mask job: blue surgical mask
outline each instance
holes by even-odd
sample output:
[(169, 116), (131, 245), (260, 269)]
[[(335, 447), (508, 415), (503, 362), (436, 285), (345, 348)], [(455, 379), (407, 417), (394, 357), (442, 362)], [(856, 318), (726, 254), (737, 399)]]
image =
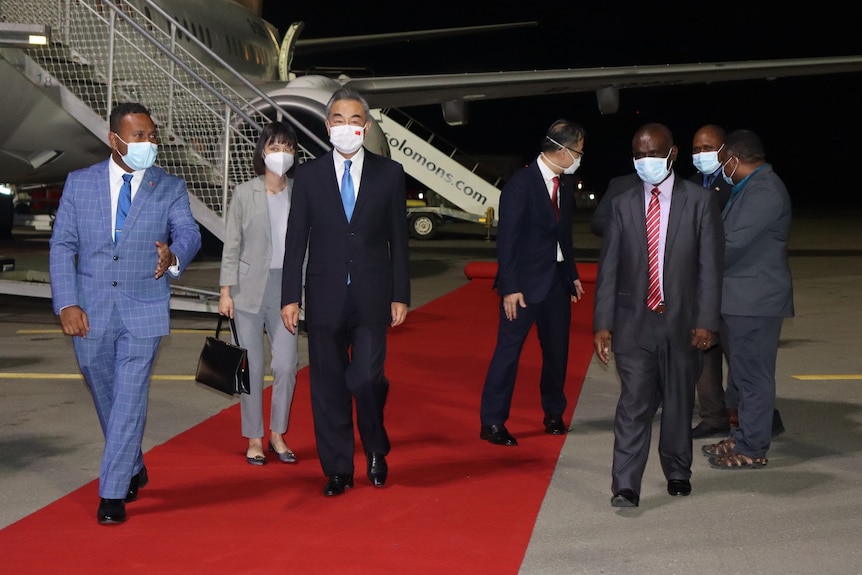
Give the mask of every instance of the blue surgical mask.
[(634, 167), (639, 178), (643, 181), (651, 185), (658, 185), (668, 177), (671, 169), (668, 162), (672, 150), (670, 150), (667, 157), (662, 158), (650, 157), (639, 158), (634, 160)]
[(721, 167), (721, 163), (718, 159), (718, 151), (712, 151), (708, 152), (701, 152), (692, 156), (692, 161), (695, 168), (701, 173), (707, 175), (711, 175)]
[(153, 165), (157, 156), (158, 146), (150, 142), (137, 142), (127, 143), (115, 133), (120, 141), (127, 145), (127, 153), (121, 156), (125, 164), (134, 170), (143, 170), (147, 169)]
[(735, 185), (731, 177), (735, 174), (736, 169), (737, 169), (739, 164), (739, 160), (737, 158), (737, 163), (730, 175), (726, 175), (724, 171), (724, 167), (728, 164), (733, 157), (731, 157), (725, 164), (721, 166), (722, 170), (721, 173), (722, 177), (726, 183), (732, 186)]

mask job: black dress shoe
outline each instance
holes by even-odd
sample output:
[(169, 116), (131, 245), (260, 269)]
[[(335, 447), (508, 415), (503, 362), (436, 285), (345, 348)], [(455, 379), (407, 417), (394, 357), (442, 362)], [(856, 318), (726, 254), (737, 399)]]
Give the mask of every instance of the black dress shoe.
[(675, 479), (667, 481), (667, 490), (670, 496), (688, 496), (691, 492), (691, 483), (687, 480), (682, 480)]
[(639, 497), (633, 490), (627, 489), (623, 489), (613, 494), (611, 501), (611, 505), (614, 507), (639, 507)]
[(692, 439), (701, 439), (709, 437), (718, 436), (727, 437), (730, 432), (730, 428), (729, 424), (724, 426), (713, 426), (701, 420), (692, 430)]
[(366, 454), (367, 460), (367, 475), (372, 485), (379, 487), (383, 487), (386, 481), (388, 473), (388, 465), (383, 454), (370, 452)]
[(324, 488), (323, 492), (325, 496), (334, 496), (343, 494), (347, 488), (352, 488), (354, 484), (352, 474), (334, 474), (329, 476), (329, 478)]
[(130, 483), (128, 492), (125, 498), (125, 503), (134, 502), (137, 498), (139, 488), (142, 488), (146, 486), (148, 482), (148, 474), (145, 465), (138, 473), (132, 476)]
[(493, 444), (508, 446), (517, 446), (517, 441), (507, 430), (503, 424), (498, 425), (482, 426), (480, 432), (480, 439), (486, 440)]
[(779, 411), (776, 409), (774, 409), (772, 423), (771, 434), (773, 438), (785, 432), (785, 428)]
[(97, 519), (99, 524), (104, 525), (120, 524), (126, 521), (127, 517), (125, 510), (125, 504), (123, 499), (109, 499), (101, 498), (97, 513)]
[(553, 435), (563, 435), (567, 433), (568, 429), (561, 418), (557, 417), (545, 417), (543, 421), (545, 428), (545, 433)]

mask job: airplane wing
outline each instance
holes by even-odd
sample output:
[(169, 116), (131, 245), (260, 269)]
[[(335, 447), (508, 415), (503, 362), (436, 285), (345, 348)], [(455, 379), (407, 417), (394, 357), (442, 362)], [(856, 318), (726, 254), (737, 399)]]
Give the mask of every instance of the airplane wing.
[(363, 78), (345, 78), (342, 83), (361, 92), (373, 107), (393, 107), (483, 100), (590, 91), (597, 91), (601, 113), (614, 113), (618, 105), (619, 89), (743, 80), (845, 73), (862, 71), (862, 56), (838, 56), (829, 57), (718, 62), (703, 63), (522, 71)]

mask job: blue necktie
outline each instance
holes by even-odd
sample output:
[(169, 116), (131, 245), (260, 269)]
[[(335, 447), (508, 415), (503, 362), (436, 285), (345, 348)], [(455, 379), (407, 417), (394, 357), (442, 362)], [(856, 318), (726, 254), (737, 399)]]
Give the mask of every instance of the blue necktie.
[(119, 241), (125, 220), (130, 208), (131, 202), (131, 180), (133, 175), (128, 173), (123, 175), (123, 183), (121, 186), (117, 207), (115, 231), (115, 243)]
[(356, 201), (353, 181), (350, 172), (352, 161), (350, 160), (345, 160), (344, 165), (344, 171), (341, 184), (341, 196), (347, 220), (350, 222)]

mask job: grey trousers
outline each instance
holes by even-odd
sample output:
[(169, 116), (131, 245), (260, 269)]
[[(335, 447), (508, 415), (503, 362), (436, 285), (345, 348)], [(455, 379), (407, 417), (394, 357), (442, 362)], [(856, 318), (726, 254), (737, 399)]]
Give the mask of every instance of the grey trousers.
[(270, 342), (271, 356), (270, 366), (273, 378), (270, 418), (270, 431), (282, 434), (287, 430), (290, 409), (294, 393), (298, 363), (298, 338), (284, 327), (280, 314), (282, 269), (271, 269), (268, 277), (261, 308), (255, 313), (235, 310), (235, 322), (240, 343), (248, 352), (250, 384), (250, 394), (241, 394), (241, 421), (242, 435), (247, 438), (262, 438), (264, 434), (263, 410), (264, 348), (263, 334), (265, 329)]

